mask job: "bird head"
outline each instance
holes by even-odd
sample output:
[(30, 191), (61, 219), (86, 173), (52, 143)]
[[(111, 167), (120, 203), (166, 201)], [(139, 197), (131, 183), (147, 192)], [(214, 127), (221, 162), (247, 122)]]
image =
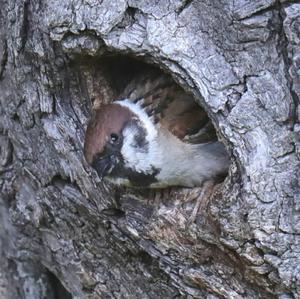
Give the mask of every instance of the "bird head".
[(144, 111), (137, 105), (125, 100), (104, 105), (98, 110), (96, 110), (88, 125), (86, 132), (84, 146), (84, 155), (86, 160), (97, 172), (100, 178), (107, 176), (117, 179), (130, 180), (139, 172), (145, 174), (152, 170), (150, 163), (147, 158), (149, 158), (149, 145), (155, 139), (157, 132), (155, 127)]

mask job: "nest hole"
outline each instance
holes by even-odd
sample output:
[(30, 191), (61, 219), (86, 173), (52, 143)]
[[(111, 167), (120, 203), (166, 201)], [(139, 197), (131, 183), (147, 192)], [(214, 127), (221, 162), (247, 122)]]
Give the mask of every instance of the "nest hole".
[[(83, 83), (89, 99), (90, 112), (96, 109), (101, 109), (101, 105), (109, 103), (113, 101), (128, 98), (133, 101), (137, 99), (148, 97), (150, 102), (143, 105), (151, 106), (154, 115), (158, 115), (172, 133), (185, 142), (194, 144), (211, 142), (217, 140), (217, 135), (216, 130), (211, 120), (206, 112), (192, 94), (181, 86), (168, 74), (159, 68), (143, 61), (127, 56), (111, 56), (107, 55), (96, 61), (93, 59), (86, 59), (80, 65), (80, 76), (84, 78)], [(165, 95), (163, 89), (172, 89), (172, 94), (180, 99), (174, 105), (171, 98)], [(135, 190), (138, 194), (148, 198), (153, 192), (146, 190)], [(218, 179), (218, 183), (222, 182), (228, 174), (226, 173)], [(160, 93), (165, 97), (161, 101)], [(185, 191), (180, 192), (184, 196)], [(178, 195), (178, 187), (176, 191)]]

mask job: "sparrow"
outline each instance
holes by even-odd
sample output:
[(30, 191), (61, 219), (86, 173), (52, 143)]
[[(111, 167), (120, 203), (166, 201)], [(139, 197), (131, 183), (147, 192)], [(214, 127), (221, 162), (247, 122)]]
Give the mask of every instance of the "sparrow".
[[(120, 100), (105, 104), (95, 111), (87, 127), (84, 144), (84, 155), (86, 160), (96, 171), (100, 178), (107, 177), (113, 184), (136, 188), (165, 188), (174, 186), (187, 187), (202, 187), (201, 197), (208, 193), (206, 189), (210, 188), (227, 174), (230, 159), (224, 146), (216, 137), (214, 128), (207, 115), (194, 100), (192, 95), (187, 93), (165, 74), (159, 75), (155, 72), (133, 79), (119, 96)], [(193, 211), (194, 217), (197, 212)]]

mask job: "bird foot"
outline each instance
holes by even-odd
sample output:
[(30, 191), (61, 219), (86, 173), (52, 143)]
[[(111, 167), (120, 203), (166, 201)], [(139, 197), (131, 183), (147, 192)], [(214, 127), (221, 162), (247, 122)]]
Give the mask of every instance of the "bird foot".
[(187, 226), (195, 222), (197, 215), (199, 211), (204, 210), (207, 205), (212, 194), (214, 189), (214, 185), (212, 181), (206, 181), (201, 188), (197, 194), (198, 195), (191, 200), (196, 199), (196, 203), (192, 212), (187, 222)]
[(172, 192), (171, 188), (165, 188), (163, 189), (152, 189), (150, 194), (151, 200), (152, 198), (153, 203), (155, 206), (159, 206), (160, 203), (164, 200), (170, 198), (171, 194), (172, 196)]

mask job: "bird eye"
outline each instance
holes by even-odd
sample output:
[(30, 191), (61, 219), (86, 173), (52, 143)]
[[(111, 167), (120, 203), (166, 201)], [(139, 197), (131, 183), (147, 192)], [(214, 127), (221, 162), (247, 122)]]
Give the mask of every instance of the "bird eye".
[(116, 143), (119, 139), (119, 138), (118, 134), (114, 133), (113, 132), (110, 136), (110, 140), (112, 143)]

